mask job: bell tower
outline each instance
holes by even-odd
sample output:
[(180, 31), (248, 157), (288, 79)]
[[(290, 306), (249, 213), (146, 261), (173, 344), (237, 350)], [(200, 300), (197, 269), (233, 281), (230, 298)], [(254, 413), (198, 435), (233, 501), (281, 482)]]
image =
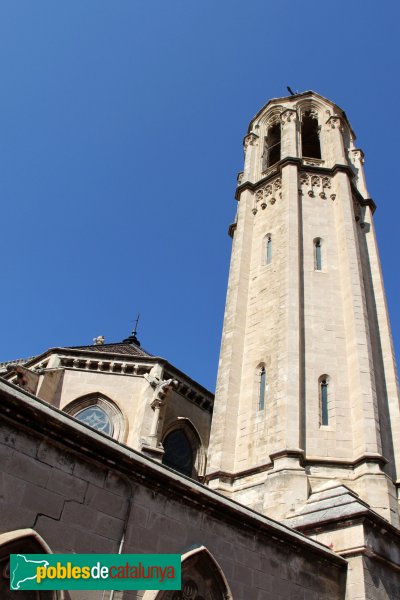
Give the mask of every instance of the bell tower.
[(395, 361), (373, 221), (375, 206), (367, 191), (363, 167), (364, 153), (354, 145), (355, 136), (344, 112), (332, 102), (311, 91), (269, 101), (252, 120), (244, 140), (244, 171), (238, 175), (236, 222), (230, 227), (233, 244), (208, 463), (209, 485), (236, 500), (277, 519), (290, 518), (313, 494), (335, 482), (345, 486), (393, 525), (399, 525), (400, 413)]

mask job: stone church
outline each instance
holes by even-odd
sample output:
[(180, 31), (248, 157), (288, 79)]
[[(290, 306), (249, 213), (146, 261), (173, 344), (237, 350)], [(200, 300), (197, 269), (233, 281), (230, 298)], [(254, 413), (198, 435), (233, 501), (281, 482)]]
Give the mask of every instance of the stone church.
[[(238, 174), (236, 219), (229, 229), (233, 245), (215, 399), (213, 394), (163, 358), (144, 350), (134, 332), (122, 342), (108, 343), (100, 336), (89, 346), (51, 348), (38, 356), (0, 364), (1, 435), (0, 540), (0, 599), (34, 600), (400, 600), (400, 526), (399, 522), (400, 408), (396, 368), (373, 219), (375, 204), (369, 196), (363, 171), (364, 153), (355, 144), (354, 133), (343, 109), (313, 91), (270, 100), (251, 121), (244, 143), (244, 171)], [(179, 553), (182, 557), (182, 589), (173, 592), (121, 591), (10, 592), (8, 554), (17, 552), (76, 553)]]

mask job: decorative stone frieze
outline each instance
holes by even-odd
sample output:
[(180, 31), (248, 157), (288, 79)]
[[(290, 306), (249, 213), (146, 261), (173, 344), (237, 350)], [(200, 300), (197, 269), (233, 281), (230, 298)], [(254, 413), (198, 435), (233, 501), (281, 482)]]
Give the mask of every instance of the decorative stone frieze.
[(268, 204), (274, 205), (277, 199), (281, 199), (282, 195), (281, 190), (282, 186), (282, 182), (281, 177), (277, 177), (277, 178), (267, 184), (263, 187), (257, 190), (255, 194), (255, 206), (253, 209), (253, 214), (256, 214), (257, 210), (257, 204), (264, 210)]
[[(305, 195), (305, 192), (310, 198), (319, 197), (322, 199), (328, 199), (328, 194), (331, 200), (335, 200), (336, 196), (335, 194), (329, 194), (328, 189), (329, 191), (332, 185), (330, 177), (326, 176), (321, 177), (321, 176), (306, 173), (305, 171), (300, 174), (300, 181), (301, 187), (299, 191), (300, 195)], [(302, 188), (306, 188), (305, 190)]]
[(88, 360), (65, 356), (60, 358), (60, 366), (66, 368), (93, 371), (112, 372), (130, 375), (143, 375), (150, 372), (152, 365), (145, 365), (125, 362), (123, 361), (105, 361), (92, 359)]

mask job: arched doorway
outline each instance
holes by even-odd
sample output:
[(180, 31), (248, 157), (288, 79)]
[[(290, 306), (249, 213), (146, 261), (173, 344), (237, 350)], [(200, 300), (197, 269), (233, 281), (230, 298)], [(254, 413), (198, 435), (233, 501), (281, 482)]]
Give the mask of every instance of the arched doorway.
[(233, 600), (227, 581), (223, 573), (221, 568), (208, 550), (203, 545), (182, 555), (182, 589), (178, 591), (145, 592), (142, 600)]
[(51, 550), (40, 535), (32, 529), (21, 529), (0, 534), (0, 580), (1, 600), (70, 600), (69, 592), (59, 591), (14, 591), (10, 590), (10, 554), (50, 554)]

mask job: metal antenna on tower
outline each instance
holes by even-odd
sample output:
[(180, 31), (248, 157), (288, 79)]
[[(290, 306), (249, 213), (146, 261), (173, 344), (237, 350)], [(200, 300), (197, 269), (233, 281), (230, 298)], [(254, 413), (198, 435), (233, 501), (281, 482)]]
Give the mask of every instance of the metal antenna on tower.
[(135, 326), (133, 331), (132, 334), (136, 336), (137, 332), (138, 325), (140, 317), (140, 313), (139, 312), (137, 318), (135, 322)]
[(135, 325), (130, 336), (122, 341), (126, 343), (134, 344), (140, 347), (140, 342), (137, 337), (137, 333), (138, 325), (140, 317), (140, 313), (138, 313), (138, 315), (135, 321)]

